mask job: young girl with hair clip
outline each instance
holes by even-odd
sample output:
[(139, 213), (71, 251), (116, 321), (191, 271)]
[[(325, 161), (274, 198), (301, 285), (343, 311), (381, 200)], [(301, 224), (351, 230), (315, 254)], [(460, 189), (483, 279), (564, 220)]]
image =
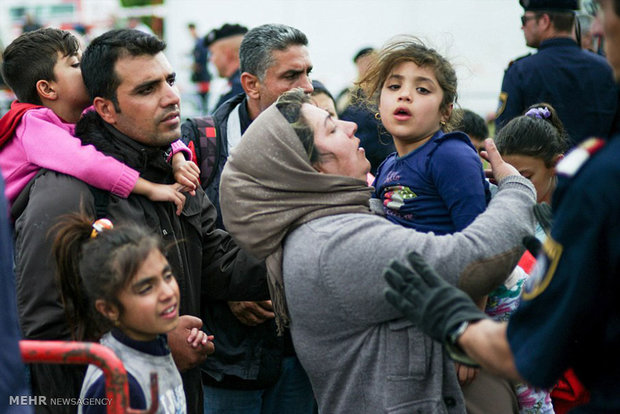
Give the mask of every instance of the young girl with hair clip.
[[(563, 153), (568, 147), (568, 140), (563, 126), (554, 108), (549, 103), (539, 103), (529, 107), (523, 115), (513, 119), (498, 132), (494, 140), (497, 148), (505, 161), (516, 167), (520, 174), (532, 181), (537, 191), (537, 202), (550, 203), (552, 194), (556, 184), (555, 167), (563, 157)], [(485, 312), (495, 320), (506, 321), (519, 305), (522, 287), (528, 276), (522, 269), (517, 268), (505, 283), (489, 295)], [(554, 413), (554, 408), (548, 391), (535, 389), (525, 384), (514, 384), (521, 414)], [(547, 237), (542, 227), (538, 222), (535, 236), (542, 241)]]
[(416, 38), (404, 37), (393, 40), (384, 46), (360, 83), (366, 90), (366, 96), (378, 96), (378, 113), (384, 127), (392, 135), (397, 152), (389, 156), (378, 169), (374, 183), (375, 191), (373, 197), (382, 201), (387, 218), (391, 221), (420, 231), (448, 234), (462, 230), (484, 210), (490, 198), (489, 186), (485, 179), (481, 163), (475, 150), (466, 134), (459, 132), (451, 132), (458, 120), (452, 110), (457, 96), (457, 77), (452, 65), (436, 51), (427, 47)]
[[(564, 153), (569, 147), (568, 139), (562, 123), (553, 107), (547, 103), (539, 103), (529, 107), (523, 115), (513, 119), (498, 132), (494, 140), (498, 150), (506, 162), (514, 166), (520, 173), (534, 184), (537, 192), (537, 202), (550, 204), (553, 191), (556, 185), (555, 166), (564, 157)], [(544, 234), (542, 228), (538, 223), (536, 235), (543, 242)]]
[[(161, 238), (139, 226), (129, 225), (114, 228), (108, 219), (99, 219), (93, 224), (89, 218), (81, 214), (68, 215), (57, 227), (58, 232), (53, 245), (53, 252), (57, 265), (61, 296), (72, 330), (72, 336), (77, 340), (97, 340), (114, 351), (124, 364), (129, 376), (130, 407), (140, 409), (151, 407), (150, 372), (156, 372), (158, 376), (159, 413), (186, 413), (185, 396), (182, 381), (167, 344), (166, 334), (178, 325), (180, 296), (178, 285), (165, 256)], [(90, 364), (83, 383), (80, 398), (105, 398), (105, 384), (102, 370)], [(187, 339), (194, 347), (205, 346), (212, 338), (195, 328), (190, 331)], [(105, 412), (106, 406), (79, 406), (79, 413)]]

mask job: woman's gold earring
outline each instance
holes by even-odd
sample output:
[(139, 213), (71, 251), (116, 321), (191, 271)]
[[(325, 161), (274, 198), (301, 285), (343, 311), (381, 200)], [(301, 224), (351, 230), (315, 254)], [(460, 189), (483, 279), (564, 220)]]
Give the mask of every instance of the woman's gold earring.
[(441, 121), (440, 123), (442, 127), (445, 127), (446, 126), (446, 122), (445, 121)]
[(374, 114), (375, 118), (375, 119), (380, 120), (381, 120), (381, 117), (379, 112), (378, 112)]

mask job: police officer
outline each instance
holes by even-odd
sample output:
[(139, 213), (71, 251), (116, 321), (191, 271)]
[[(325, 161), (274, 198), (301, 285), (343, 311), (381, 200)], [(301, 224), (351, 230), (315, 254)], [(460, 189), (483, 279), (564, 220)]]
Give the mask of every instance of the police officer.
[(228, 79), (228, 88), (219, 98), (214, 108), (214, 111), (225, 102), (229, 99), (244, 92), (240, 78), (241, 74), (239, 56), (239, 48), (245, 34), (248, 30), (247, 27), (237, 24), (229, 24), (227, 23), (219, 28), (214, 29), (207, 34), (204, 39), (204, 44), (209, 50), (210, 54), (209, 58), (216, 68), (220, 77)]
[[(571, 367), (592, 395), (589, 403), (570, 412), (607, 413), (620, 413), (620, 184), (620, 133), (607, 140), (588, 140), (567, 156), (558, 166), (558, 185), (553, 199), (554, 221), (551, 233), (544, 245), (536, 267), (523, 292), (520, 306), (507, 324), (492, 321), (479, 311), (462, 291), (447, 284), (428, 267), (420, 256), (411, 255), (409, 266), (394, 261), (384, 275), (392, 287), (385, 292), (388, 300), (435, 340), (444, 341), (455, 357), (473, 359), (492, 372), (517, 380), (524, 380), (537, 387), (549, 389), (567, 368)], [(620, 0), (598, 0), (601, 10), (593, 27), (594, 32), (604, 29), (607, 56), (612, 65), (616, 79), (620, 79)]]
[(591, 136), (607, 137), (611, 131), (616, 113), (618, 96), (611, 69), (603, 57), (581, 49), (573, 37), (575, 14), (574, 10), (578, 8), (578, 0), (519, 0), (525, 11), (521, 18), (522, 28), (527, 46), (538, 49), (537, 53), (524, 56), (510, 63), (504, 74), (496, 120), (496, 131), (513, 118), (522, 114), (530, 105), (541, 102), (547, 102), (554, 106), (570, 137), (573, 146)]

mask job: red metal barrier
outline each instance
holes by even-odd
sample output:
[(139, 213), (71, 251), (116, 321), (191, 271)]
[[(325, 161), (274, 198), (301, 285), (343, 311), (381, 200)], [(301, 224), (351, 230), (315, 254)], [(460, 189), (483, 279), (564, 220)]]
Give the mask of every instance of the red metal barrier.
[(67, 341), (55, 341), (21, 340), (19, 345), (24, 363), (82, 364), (93, 364), (100, 368), (104, 374), (106, 386), (106, 396), (110, 402), (106, 409), (109, 414), (118, 414), (125, 413), (132, 414), (147, 413), (151, 414), (157, 411), (159, 402), (158, 395), (157, 373), (152, 373), (150, 378), (151, 382), (151, 406), (147, 411), (129, 408), (129, 391), (127, 374), (123, 364), (112, 350), (98, 343)]

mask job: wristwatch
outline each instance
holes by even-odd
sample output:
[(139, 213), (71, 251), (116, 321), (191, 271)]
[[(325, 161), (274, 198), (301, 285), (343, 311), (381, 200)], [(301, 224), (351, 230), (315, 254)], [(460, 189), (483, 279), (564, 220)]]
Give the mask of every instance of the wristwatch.
[(449, 334), (445, 344), (445, 347), (449, 355), (454, 361), (470, 366), (475, 367), (479, 367), (478, 363), (469, 357), (464, 351), (458, 344), (458, 340), (468, 327), (471, 321), (462, 321), (457, 327), (454, 331)]
[(449, 334), (448, 340), (450, 344), (458, 348), (460, 348), (457, 341), (465, 331), (469, 325), (471, 321), (462, 321), (454, 331)]

